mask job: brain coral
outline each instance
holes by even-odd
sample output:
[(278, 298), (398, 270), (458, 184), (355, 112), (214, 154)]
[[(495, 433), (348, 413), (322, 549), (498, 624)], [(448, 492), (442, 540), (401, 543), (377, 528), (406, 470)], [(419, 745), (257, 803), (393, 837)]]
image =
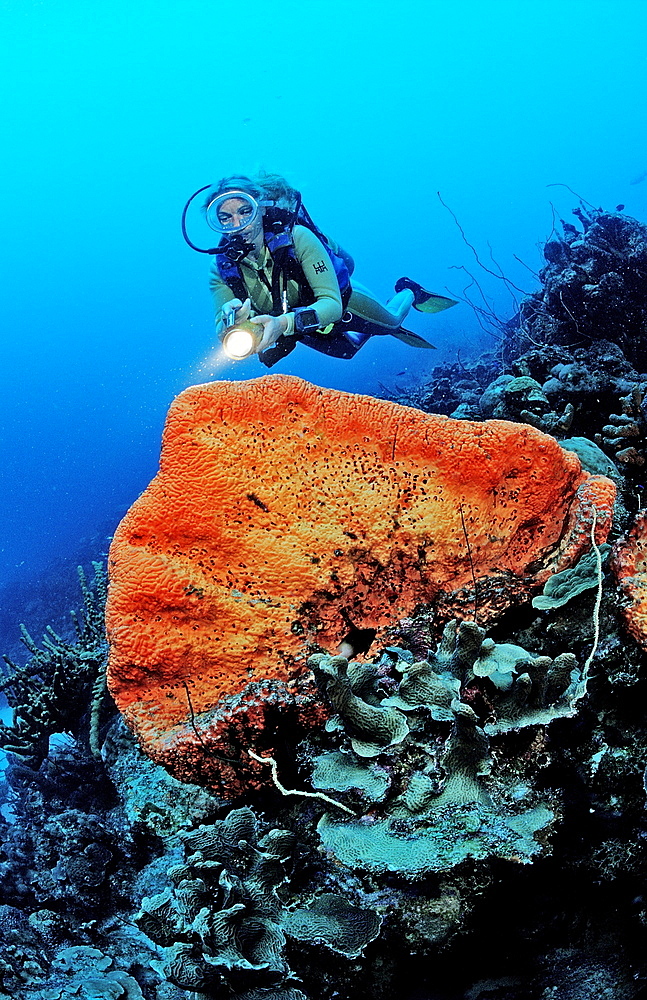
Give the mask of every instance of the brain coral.
[(232, 790), (246, 779), (240, 763), (265, 779), (267, 769), (248, 760), (244, 747), (272, 750), (277, 709), (311, 722), (323, 714), (305, 663), (314, 646), (331, 651), (348, 633), (350, 624), (386, 635), (389, 627), (421, 605), (435, 608), (439, 626), (450, 617), (473, 617), (475, 598), (481, 624), (573, 562), (589, 546), (592, 511), (597, 510), (597, 541), (604, 541), (610, 525), (614, 486), (609, 480), (584, 473), (577, 457), (534, 428), (496, 420), (476, 423), (433, 415), (383, 400), (318, 387), (291, 376), (271, 375), (250, 381), (210, 383), (189, 388), (173, 401), (165, 427), (160, 472), (124, 518), (111, 545), (107, 623), (111, 649), (108, 683), (118, 705), (148, 753), (182, 779)]

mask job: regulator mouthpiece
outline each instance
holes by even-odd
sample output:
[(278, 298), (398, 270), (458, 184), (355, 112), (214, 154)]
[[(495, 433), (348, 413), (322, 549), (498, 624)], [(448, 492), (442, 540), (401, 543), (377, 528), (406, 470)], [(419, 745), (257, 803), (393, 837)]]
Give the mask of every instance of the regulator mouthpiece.
[(242, 322), (226, 330), (222, 343), (225, 354), (231, 360), (243, 360), (256, 352), (262, 338), (262, 328), (257, 324), (249, 322)]

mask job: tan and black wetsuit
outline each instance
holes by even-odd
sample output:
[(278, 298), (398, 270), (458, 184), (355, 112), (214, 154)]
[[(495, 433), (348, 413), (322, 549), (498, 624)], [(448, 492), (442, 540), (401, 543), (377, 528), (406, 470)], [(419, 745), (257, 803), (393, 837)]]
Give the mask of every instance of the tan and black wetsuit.
[[(398, 330), (411, 305), (413, 296), (407, 289), (399, 293), (386, 305), (381, 304), (367, 289), (353, 281), (350, 299), (344, 312), (337, 277), (326, 248), (309, 228), (297, 225), (293, 230), (294, 253), (312, 290), (314, 301), (308, 305), (316, 311), (320, 324), (318, 333), (301, 336), (301, 341), (323, 353), (344, 358), (351, 358), (369, 337), (376, 334), (387, 334)], [(272, 285), (274, 263), (268, 248), (264, 244), (262, 257), (257, 262), (246, 256), (240, 263), (240, 269), (251, 303), (253, 315), (273, 314)], [(300, 301), (299, 284), (289, 279), (286, 289), (288, 327), (275, 346), (258, 355), (268, 367), (295, 347), (294, 308), (307, 304)], [(210, 276), (210, 285), (217, 317), (228, 301), (235, 297), (233, 290), (223, 281), (214, 262)]]

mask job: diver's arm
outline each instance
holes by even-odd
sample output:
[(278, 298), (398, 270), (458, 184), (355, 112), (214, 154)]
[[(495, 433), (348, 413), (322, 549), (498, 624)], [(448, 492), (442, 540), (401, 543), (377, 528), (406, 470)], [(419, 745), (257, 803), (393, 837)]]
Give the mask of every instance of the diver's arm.
[(251, 302), (248, 296), (244, 303), (235, 297), (231, 288), (222, 281), (215, 264), (210, 274), (209, 282), (214, 302), (216, 332), (218, 336), (222, 337), (225, 327), (225, 307), (236, 306), (236, 321), (246, 320), (249, 316), (251, 311)]
[(234, 292), (226, 284), (220, 276), (214, 262), (209, 277), (209, 286), (212, 293), (216, 317), (218, 318), (223, 306), (229, 301), (236, 297)]
[[(343, 310), (338, 280), (328, 253), (319, 239), (307, 227), (295, 226), (293, 236), (295, 254), (303, 269), (306, 278), (313, 292), (314, 302), (306, 308), (315, 310), (321, 328), (340, 320)], [(264, 314), (252, 317), (252, 322), (263, 325), (263, 337), (258, 352), (268, 349), (282, 336), (292, 336), (295, 332), (295, 311), (290, 311), (279, 316)]]
[[(310, 307), (316, 310), (320, 325), (324, 327), (341, 319), (343, 311), (340, 290), (335, 271), (327, 251), (316, 235), (306, 227), (295, 226), (293, 232), (295, 254), (304, 272), (306, 278), (314, 294), (315, 300)], [(289, 324), (285, 332), (288, 336), (294, 333), (294, 312), (285, 314)]]

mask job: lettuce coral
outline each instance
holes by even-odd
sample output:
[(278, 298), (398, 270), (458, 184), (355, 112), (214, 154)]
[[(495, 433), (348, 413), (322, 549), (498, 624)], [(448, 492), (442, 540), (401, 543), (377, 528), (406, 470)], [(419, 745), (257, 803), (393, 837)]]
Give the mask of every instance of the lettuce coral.
[(273, 829), (260, 837), (256, 816), (249, 807), (232, 810), (224, 819), (200, 827), (184, 835), (186, 860), (168, 869), (173, 886), (152, 897), (145, 897), (135, 921), (144, 933), (163, 948), (163, 960), (152, 964), (161, 976), (181, 988), (244, 999), (259, 991), (259, 996), (292, 996), (308, 1000), (300, 990), (291, 991), (289, 980), (294, 979), (285, 956), (286, 936), (310, 945), (322, 942), (334, 953), (354, 959), (378, 936), (383, 921), (373, 910), (353, 904), (347, 897), (334, 893), (321, 893), (304, 902), (298, 898), (289, 908), (284, 902), (297, 838), (287, 830)]
[[(549, 578), (544, 585), (543, 593), (533, 598), (532, 603), (533, 607), (542, 610), (553, 610), (561, 607), (587, 590), (598, 587), (598, 572), (597, 553), (593, 549), (588, 553), (582, 556), (576, 565)], [(611, 546), (606, 543), (598, 547), (603, 564), (611, 551)]]
[[(495, 643), (476, 622), (448, 622), (440, 644), (426, 661), (413, 662), (407, 651), (388, 648), (373, 668), (373, 690), (363, 689), (368, 702), (381, 698), (380, 707), (407, 720), (407, 731), (402, 739), (378, 746), (383, 723), (374, 704), (368, 714), (359, 706), (360, 696), (334, 704), (340, 713), (342, 749), (345, 737), (351, 746), (344, 748), (344, 771), (353, 776), (345, 785), (315, 758), (316, 787), (350, 791), (363, 785), (354, 771), (367, 767), (366, 753), (357, 752), (354, 741), (359, 725), (364, 726), (362, 746), (374, 742), (382, 770), (391, 774), (391, 783), (363, 816), (349, 819), (326, 813), (317, 826), (323, 847), (338, 863), (380, 874), (391, 872), (415, 878), (450, 870), (467, 858), (482, 859), (493, 856), (526, 863), (545, 849), (546, 837), (557, 813), (553, 801), (532, 790), (535, 775), (522, 758), (502, 768), (490, 738), (549, 724), (555, 718), (575, 715), (577, 704), (586, 691), (586, 676), (573, 655), (566, 652), (555, 658), (533, 654), (512, 643)], [(316, 654), (309, 661), (326, 691), (330, 691), (330, 675), (336, 671), (343, 679), (353, 675), (353, 666), (341, 658)], [(451, 721), (450, 734), (443, 736), (443, 725)], [(384, 696), (395, 680), (395, 693)], [(372, 778), (367, 772), (364, 784), (369, 785)]]

